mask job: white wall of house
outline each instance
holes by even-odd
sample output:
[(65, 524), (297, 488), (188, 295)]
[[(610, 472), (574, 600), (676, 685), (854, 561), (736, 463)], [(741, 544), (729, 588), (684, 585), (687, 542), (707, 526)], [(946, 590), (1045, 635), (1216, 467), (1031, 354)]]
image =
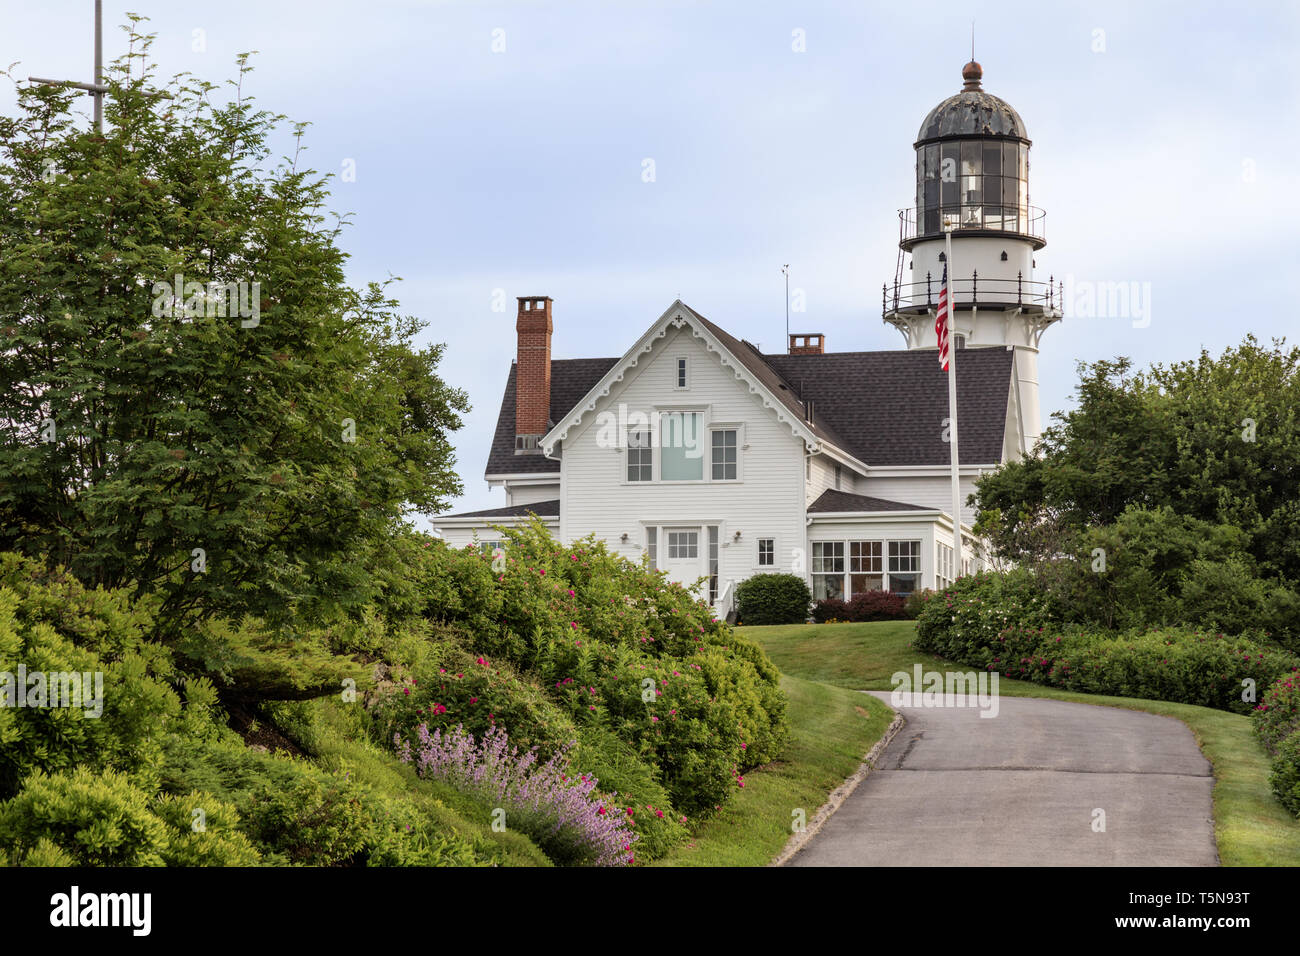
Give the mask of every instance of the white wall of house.
[(560, 484), (558, 479), (553, 483), (547, 484), (519, 483), (509, 482), (505, 484), (507, 506), (534, 504), (538, 502), (555, 500), (560, 497)]
[[(951, 480), (948, 474), (932, 475), (914, 475), (873, 473), (859, 480), (857, 486), (859, 494), (867, 495), (938, 510), (948, 514), (952, 508)], [(975, 492), (976, 474), (961, 474), (960, 481), (962, 504), (962, 522), (968, 526), (973, 524), (975, 517), (975, 508), (966, 504), (967, 497)]]
[[(699, 575), (707, 573), (707, 525), (719, 525), (719, 582), (738, 581), (758, 571), (758, 538), (773, 538), (774, 565), (760, 570), (791, 571), (804, 545), (804, 442), (753, 394), (686, 325), (667, 332), (564, 439), (562, 450), (561, 537), (569, 541), (593, 533), (629, 559), (639, 560), (647, 545), (647, 527), (700, 527)], [(628, 481), (626, 448), (608, 447), (611, 430), (599, 413), (619, 414), (621, 406), (625, 422), (632, 414), (695, 408), (704, 411), (704, 481), (660, 482), (660, 449), (655, 448), (654, 481)], [(711, 481), (708, 427), (711, 423), (738, 427), (738, 480)], [(676, 388), (677, 361), (687, 359), (687, 387)], [(667, 564), (663, 531), (658, 534), (659, 566)]]
[[(827, 490), (839, 490), (850, 493), (865, 493), (858, 490), (855, 480), (855, 473), (846, 465), (842, 465), (826, 455), (815, 455), (811, 458), (805, 498), (806, 503), (811, 504)], [(836, 480), (836, 466), (840, 467), (840, 476), (838, 486)]]

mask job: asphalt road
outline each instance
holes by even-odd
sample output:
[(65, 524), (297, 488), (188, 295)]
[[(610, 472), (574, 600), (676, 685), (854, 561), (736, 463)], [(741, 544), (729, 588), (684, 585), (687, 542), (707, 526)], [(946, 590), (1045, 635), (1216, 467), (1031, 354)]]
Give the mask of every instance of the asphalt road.
[[(932, 865), (1093, 865), (1212, 866), (1218, 863), (1212, 817), (1212, 770), (1187, 727), (1177, 720), (1135, 711), (1050, 700), (1001, 697), (996, 717), (981, 718), (975, 706), (922, 707), (914, 695), (897, 708), (907, 720), (866, 778), (787, 866)], [(874, 694), (889, 704), (888, 691)]]

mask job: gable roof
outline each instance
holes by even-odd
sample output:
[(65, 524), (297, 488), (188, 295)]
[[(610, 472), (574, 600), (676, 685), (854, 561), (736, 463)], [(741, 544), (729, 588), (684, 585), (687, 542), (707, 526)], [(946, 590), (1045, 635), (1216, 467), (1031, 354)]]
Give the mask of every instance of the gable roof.
[[(939, 367), (935, 349), (762, 356), (806, 399), (812, 399), (816, 415), (842, 439), (844, 447), (869, 466), (947, 465), (950, 458), (949, 444), (942, 437), (943, 420), (948, 417), (947, 373)], [(959, 453), (962, 462), (970, 464), (996, 464), (1002, 461), (1014, 353), (1004, 347), (972, 347), (957, 351)]]
[[(688, 323), (697, 322), (730, 358), (779, 408), (779, 417), (870, 467), (948, 465), (950, 451), (942, 435), (942, 422), (948, 415), (947, 374), (939, 368), (934, 349), (792, 355), (760, 353), (752, 343), (734, 337), (678, 300), (623, 358), (552, 360), (550, 420), (558, 426), (578, 412), (578, 405), (593, 406), (598, 385), (605, 391), (622, 375), (616, 367), (633, 365), (670, 323), (684, 314)], [(957, 363), (960, 460), (969, 464), (996, 464), (1002, 460), (1014, 355), (1009, 348), (962, 348)], [(486, 470), (486, 475), (558, 475), (560, 462), (539, 454), (515, 455), (515, 364), (511, 364)], [(805, 418), (804, 400), (813, 401), (812, 422)]]
[[(489, 476), (509, 474), (560, 474), (560, 462), (539, 454), (515, 455), (516, 401), (516, 363), (511, 363), (485, 473)], [(551, 367), (550, 421), (562, 420), (617, 362), (618, 358), (597, 358), (593, 359), (552, 359)]]
[(919, 511), (933, 511), (934, 509), (912, 504), (904, 503), (832, 489), (827, 489), (807, 509), (807, 513), (880, 512)]

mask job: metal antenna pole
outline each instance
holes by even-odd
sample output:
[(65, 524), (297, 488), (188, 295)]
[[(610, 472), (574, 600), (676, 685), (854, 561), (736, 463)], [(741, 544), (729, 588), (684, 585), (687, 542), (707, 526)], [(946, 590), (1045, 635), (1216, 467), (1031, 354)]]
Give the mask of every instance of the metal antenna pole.
[(102, 135), (103, 129), (103, 98), (110, 88), (103, 84), (102, 65), (102, 0), (95, 0), (94, 47), (94, 83), (89, 83), (41, 78), (29, 76), (30, 82), (46, 85), (55, 85), (75, 88), (89, 92), (94, 98), (94, 119), (96, 131)]
[(789, 279), (788, 273), (789, 264), (782, 265), (782, 271), (785, 278), (785, 327), (787, 351), (789, 350)]

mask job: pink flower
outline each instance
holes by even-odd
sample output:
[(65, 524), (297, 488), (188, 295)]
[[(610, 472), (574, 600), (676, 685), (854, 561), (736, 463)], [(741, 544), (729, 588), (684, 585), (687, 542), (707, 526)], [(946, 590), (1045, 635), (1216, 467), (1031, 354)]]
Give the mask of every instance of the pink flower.
[(477, 697), (471, 697), (469, 703), (471, 704), (475, 704), (479, 701)]
[(573, 589), (569, 589), (568, 588), (567, 593), (569, 597), (575, 596), (575, 593)]
[(482, 657), (477, 658), (477, 663), (481, 666), (488, 667), (488, 662)]
[(664, 816), (663, 810), (659, 810), (655, 812), (657, 817), (658, 818), (662, 819)]

